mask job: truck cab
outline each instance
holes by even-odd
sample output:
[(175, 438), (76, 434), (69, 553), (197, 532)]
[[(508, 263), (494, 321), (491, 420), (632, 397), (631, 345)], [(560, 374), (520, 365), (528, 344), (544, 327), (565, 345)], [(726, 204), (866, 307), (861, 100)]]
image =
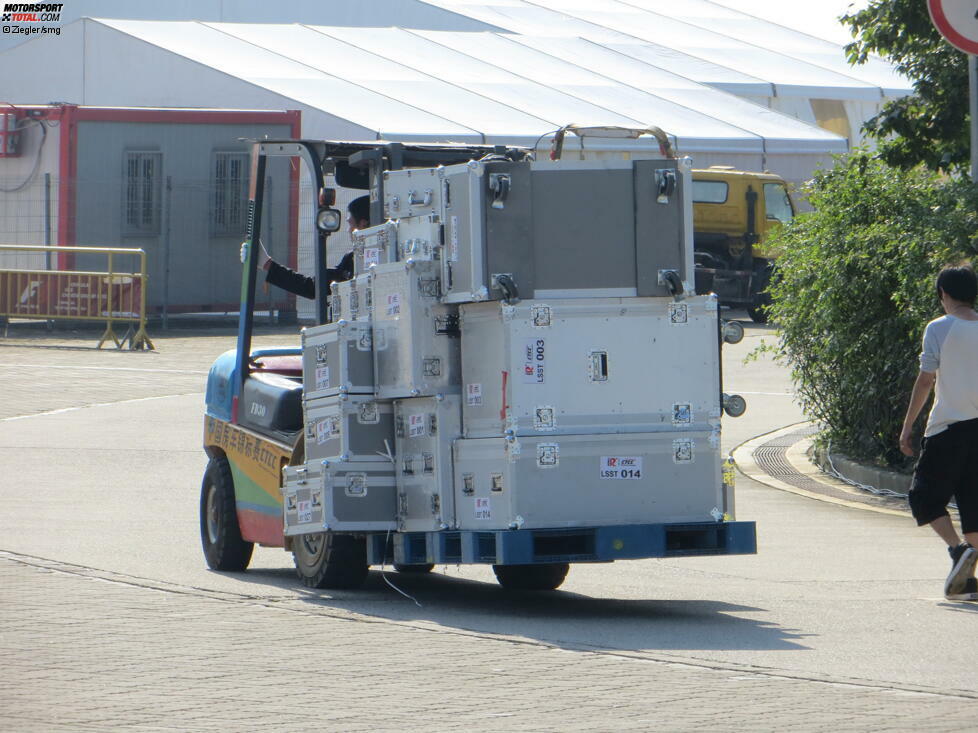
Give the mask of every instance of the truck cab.
[(746, 308), (755, 322), (766, 322), (769, 299), (766, 290), (779, 252), (770, 246), (771, 237), (781, 227), (791, 222), (795, 214), (795, 208), (783, 178), (774, 174), (742, 171), (729, 166), (715, 166), (705, 169), (694, 169), (692, 187), (697, 292), (715, 291), (723, 305), (735, 308)]

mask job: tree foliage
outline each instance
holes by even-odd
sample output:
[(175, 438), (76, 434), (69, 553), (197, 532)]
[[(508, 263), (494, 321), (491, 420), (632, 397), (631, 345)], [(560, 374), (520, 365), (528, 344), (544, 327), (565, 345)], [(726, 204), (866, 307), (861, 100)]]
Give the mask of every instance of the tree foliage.
[(854, 457), (893, 466), (905, 465), (896, 442), (916, 372), (924, 324), (942, 314), (934, 289), (935, 276), (944, 265), (975, 260), (978, 225), (978, 188), (967, 180), (944, 178), (919, 167), (910, 171), (890, 166), (862, 149), (838, 161), (835, 169), (818, 172), (808, 188), (814, 211), (802, 217), (781, 233), (779, 240), (785, 251), (779, 260), (777, 281), (772, 287), (772, 316), (780, 328), (780, 351), (792, 367), (797, 392), (807, 414), (823, 423), (833, 444)]
[(871, 52), (894, 62), (898, 70), (914, 82), (914, 94), (885, 103), (880, 113), (865, 123), (864, 130), (879, 141), (879, 155), (889, 164), (904, 168), (923, 164), (932, 169), (965, 170), (970, 162), (970, 142), (968, 106), (968, 77), (966, 55), (950, 46), (940, 35), (930, 20), (925, 0), (872, 0), (864, 10), (843, 16), (842, 21), (848, 24), (857, 40), (845, 47), (850, 63), (863, 63)]

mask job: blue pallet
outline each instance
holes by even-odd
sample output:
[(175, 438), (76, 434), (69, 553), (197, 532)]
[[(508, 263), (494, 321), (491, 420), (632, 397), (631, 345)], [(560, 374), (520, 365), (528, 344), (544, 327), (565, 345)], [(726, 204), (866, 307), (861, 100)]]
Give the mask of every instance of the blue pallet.
[(624, 525), (565, 529), (542, 529), (520, 530), (377, 533), (368, 535), (368, 562), (373, 565), (395, 562), (401, 564), (496, 564), (511, 565), (540, 563), (609, 562), (616, 560), (666, 557), (756, 554), (756, 527), (754, 522), (701, 523)]

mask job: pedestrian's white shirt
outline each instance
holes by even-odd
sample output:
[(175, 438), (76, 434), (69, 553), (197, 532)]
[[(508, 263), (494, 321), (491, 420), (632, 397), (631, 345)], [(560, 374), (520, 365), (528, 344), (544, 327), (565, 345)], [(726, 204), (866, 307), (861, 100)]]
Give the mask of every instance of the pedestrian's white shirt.
[(978, 418), (978, 321), (967, 321), (948, 314), (929, 323), (925, 328), (922, 351), (920, 355), (920, 370), (937, 374), (934, 404), (930, 412), (925, 432), (926, 438), (946, 430), (951, 423)]

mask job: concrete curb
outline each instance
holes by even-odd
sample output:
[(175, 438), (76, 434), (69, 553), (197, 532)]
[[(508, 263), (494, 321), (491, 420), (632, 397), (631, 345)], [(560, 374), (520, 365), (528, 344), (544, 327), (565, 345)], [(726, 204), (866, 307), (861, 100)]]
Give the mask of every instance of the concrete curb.
[(811, 438), (802, 438), (787, 449), (785, 458), (799, 474), (818, 483), (823, 484), (826, 488), (852, 496), (852, 500), (822, 494), (797, 487), (780, 480), (768, 474), (756, 462), (753, 457), (754, 451), (759, 447), (814, 423), (802, 422), (760, 435), (745, 442), (733, 449), (731, 454), (740, 472), (747, 477), (769, 487), (785, 491), (818, 501), (885, 514), (904, 517), (911, 516), (909, 512), (871, 505), (865, 502), (866, 494), (850, 485), (823, 472), (821, 468), (810, 460), (809, 453), (813, 442)]

